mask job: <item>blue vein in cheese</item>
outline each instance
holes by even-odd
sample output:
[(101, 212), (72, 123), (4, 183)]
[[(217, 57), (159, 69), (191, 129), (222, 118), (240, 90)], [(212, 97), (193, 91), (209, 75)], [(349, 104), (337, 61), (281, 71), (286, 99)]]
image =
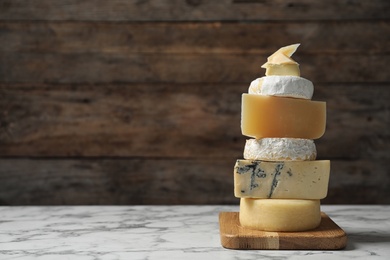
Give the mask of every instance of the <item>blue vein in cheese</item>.
[(234, 182), (235, 196), (239, 198), (260, 198), (265, 199), (269, 198), (290, 199), (322, 199), (326, 197), (329, 179), (330, 169), (330, 163), (328, 160), (312, 161), (293, 161), (273, 162), (257, 160), (246, 160), (238, 159), (234, 169)]
[[(259, 186), (256, 182), (256, 177), (259, 178), (265, 178), (266, 176), (265, 170), (261, 169), (260, 164), (255, 161), (252, 161), (251, 163), (244, 166), (237, 166), (236, 172), (239, 174), (244, 174), (248, 172), (250, 169), (251, 173), (251, 177), (250, 190), (251, 190), (258, 187)], [(241, 190), (242, 193), (245, 193), (245, 190)]]
[(272, 184), (269, 195), (268, 194), (268, 198), (271, 198), (273, 194), (274, 190), (277, 187), (279, 180), (276, 178), (281, 175), (281, 170), (283, 169), (284, 165), (283, 163), (279, 163), (277, 164), (276, 164), (274, 177), (273, 178)]

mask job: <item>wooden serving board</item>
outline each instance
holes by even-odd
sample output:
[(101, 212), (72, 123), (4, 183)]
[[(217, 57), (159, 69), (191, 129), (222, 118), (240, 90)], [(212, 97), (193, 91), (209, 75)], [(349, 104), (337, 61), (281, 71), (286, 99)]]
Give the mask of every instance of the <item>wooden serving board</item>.
[(240, 226), (238, 212), (220, 212), (219, 217), (221, 243), (223, 247), (231, 249), (240, 249), (293, 250), (303, 249), (310, 250), (332, 250), (341, 249), (345, 247), (347, 243), (347, 238), (346, 233), (323, 212), (321, 214), (321, 223), (319, 227), (313, 230), (302, 232), (271, 232), (248, 229)]

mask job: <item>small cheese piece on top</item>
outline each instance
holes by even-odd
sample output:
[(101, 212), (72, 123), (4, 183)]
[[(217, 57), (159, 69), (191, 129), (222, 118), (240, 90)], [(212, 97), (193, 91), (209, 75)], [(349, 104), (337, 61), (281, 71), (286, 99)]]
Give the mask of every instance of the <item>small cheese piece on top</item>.
[(300, 76), (299, 64), (297, 63), (293, 64), (268, 64), (266, 68), (266, 72), (265, 74), (266, 76), (277, 75), (283, 75)]
[(287, 97), (307, 99), (311, 99), (313, 95), (314, 89), (313, 83), (310, 81), (301, 77), (293, 76), (268, 76), (259, 78), (251, 82), (248, 92), (250, 94), (267, 95), (274, 96)]
[(326, 123), (326, 103), (324, 102), (278, 97), (248, 94), (242, 94), (241, 129), (243, 135), (259, 139), (269, 137), (283, 137), (309, 139), (317, 139), (324, 135)]
[(313, 140), (308, 139), (292, 138), (263, 138), (259, 139), (247, 139), (244, 150), (244, 158), (252, 160), (278, 161), (293, 160), (299, 161), (308, 160), (316, 160), (316, 147)]
[(278, 232), (294, 232), (311, 230), (319, 226), (321, 221), (320, 202), (319, 200), (304, 200), (282, 199), (248, 199), (242, 198), (240, 202), (240, 208), (239, 217), (240, 225), (246, 228), (265, 231)]
[(282, 47), (275, 52), (275, 53), (268, 57), (268, 61), (272, 60), (277, 53), (281, 53), (288, 57), (291, 57), (296, 51), (300, 45), (300, 43), (296, 43), (298, 44), (293, 44), (286, 46)]
[(295, 44), (283, 47), (278, 50), (270, 56), (268, 58), (266, 63), (261, 66), (266, 69), (265, 76), (276, 75), (283, 75), (300, 76), (299, 64), (290, 58), (299, 46), (301, 44)]
[(322, 199), (326, 197), (328, 188), (330, 169), (330, 160), (304, 161), (289, 161), (271, 162), (255, 160), (242, 160), (238, 159), (234, 168), (234, 188), (235, 196), (239, 198), (283, 199)]

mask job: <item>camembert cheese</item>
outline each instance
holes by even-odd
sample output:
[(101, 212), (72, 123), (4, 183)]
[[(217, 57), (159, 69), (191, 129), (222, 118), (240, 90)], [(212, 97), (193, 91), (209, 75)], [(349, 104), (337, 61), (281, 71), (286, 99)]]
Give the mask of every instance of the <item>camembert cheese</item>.
[(251, 82), (248, 92), (250, 94), (267, 95), (272, 96), (287, 97), (307, 99), (311, 99), (313, 95), (314, 89), (313, 83), (310, 81), (301, 77), (293, 76), (277, 76), (267, 76), (259, 78)]
[(256, 160), (275, 161), (294, 160), (298, 161), (307, 160), (316, 160), (316, 147), (313, 140), (308, 139), (292, 138), (263, 138), (259, 139), (247, 139), (244, 150), (244, 159)]

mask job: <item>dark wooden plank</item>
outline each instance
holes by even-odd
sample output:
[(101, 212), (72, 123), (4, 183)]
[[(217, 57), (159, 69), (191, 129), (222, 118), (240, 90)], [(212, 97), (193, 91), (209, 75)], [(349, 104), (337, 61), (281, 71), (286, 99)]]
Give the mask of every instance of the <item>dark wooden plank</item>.
[(218, 53), (237, 54), (270, 55), (279, 47), (298, 42), (303, 43), (295, 55), (306, 54), (360, 54), (368, 53), (373, 54), (388, 54), (390, 50), (390, 22), (374, 21), (344, 22), (336, 21), (334, 22), (291, 22), (285, 23), (275, 22), (253, 23), (113, 23), (102, 22), (88, 23), (63, 22), (59, 23), (47, 22), (0, 22), (0, 52), (45, 53), (79, 53), (105, 53), (123, 55), (127, 55), (135, 53), (153, 53), (186, 54)]
[(103, 20), (118, 21), (194, 21), (227, 20), (253, 20), (257, 21), (272, 20), (321, 20), (372, 19), (389, 19), (389, 1), (383, 0), (359, 1), (338, 0), (322, 1), (299, 0), (291, 1), (276, 0), (246, 1), (239, 0), (205, 1), (193, 0), (137, 1), (115, 0), (108, 1), (100, 0), (89, 0), (85, 1), (69, 0), (58, 1), (42, 0), (32, 2), (20, 0), (3, 0), (0, 4), (0, 20), (48, 20), (55, 21), (72, 20), (99, 21)]
[[(233, 196), (233, 168), (236, 158), (212, 159), (139, 159), (126, 158), (120, 159), (101, 159), (0, 159), (0, 205), (51, 205), (61, 204), (65, 205), (78, 204), (238, 204), (239, 200)], [(388, 188), (390, 184), (389, 165), (386, 160), (362, 160), (360, 161), (332, 161), (331, 178), (328, 196), (322, 203), (343, 204), (385, 204), (390, 203), (390, 192)]]
[(225, 160), (221, 161), (207, 160), (200, 161), (190, 160), (119, 159), (73, 160), (34, 160), (10, 159), (8, 160), (0, 160), (0, 204), (14, 205), (19, 204), (143, 204), (212, 204), (217, 202), (225, 204), (234, 200), (232, 185), (233, 181), (232, 174), (232, 167), (234, 160)]
[(319, 157), (346, 158), (356, 159), (361, 158), (389, 158), (390, 154), (390, 123), (389, 104), (385, 100), (390, 100), (390, 90), (387, 84), (381, 85), (368, 84), (366, 85), (352, 85), (344, 86), (337, 84), (331, 86), (315, 85), (314, 100), (322, 100), (327, 102), (327, 125), (325, 135), (316, 141), (317, 149)]
[[(241, 158), (246, 138), (240, 132), (241, 94), (247, 91), (247, 84), (203, 84), (171, 85), (165, 84), (67, 85), (0, 85), (0, 156), (120, 156), (163, 157), (232, 157)], [(390, 128), (389, 106), (390, 88), (387, 84), (378, 85), (353, 84), (349, 85), (331, 84), (315, 84), (315, 93), (314, 100), (326, 101), (328, 114), (325, 136), (316, 141), (319, 158), (343, 158), (347, 159), (372, 158), (390, 159)]]
[[(390, 184), (390, 165), (387, 159), (366, 158), (361, 160), (344, 161), (336, 160), (331, 160), (331, 172), (328, 195), (322, 202), (324, 204), (390, 204), (390, 189), (388, 188)], [(390, 152), (388, 148), (386, 152)]]
[(1, 86), (0, 106), (2, 125), (0, 155), (22, 156), (28, 154), (39, 156), (193, 156), (208, 156), (212, 154), (222, 154), (218, 142), (222, 141), (226, 149), (231, 153), (241, 137), (239, 130), (240, 94), (232, 87), (205, 85), (141, 85), (68, 85), (53, 87), (49, 85), (13, 86)]
[[(187, 83), (220, 82), (243, 82), (265, 72), (258, 67), (279, 47), (295, 41), (304, 43), (302, 47), (295, 57), (302, 65), (302, 75), (316, 82), (388, 82), (387, 71), (380, 68), (390, 66), (389, 37), (382, 37), (390, 34), (390, 24), (385, 22), (311, 23), (307, 24), (297, 23), (291, 24), (275, 23), (234, 25), (209, 23), (203, 24), (136, 24), (44, 23), (31, 24), (25, 23), (0, 24), (0, 81), (5, 82), (36, 82), (70, 83), (153, 82)], [(255, 37), (254, 32), (259, 35), (268, 35), (268, 37)], [(362, 42), (358, 46), (353, 42)]]
[[(268, 56), (264, 55), (242, 54), (179, 54), (175, 55), (169, 54), (145, 54), (137, 53), (124, 55), (105, 53), (60, 54), (54, 53), (32, 53), (8, 52), (1, 53), (2, 57), (0, 61), (0, 77), (2, 82), (7, 83), (101, 83), (124, 82), (132, 83), (143, 82), (188, 83), (244, 82), (260, 75), (264, 75), (264, 70), (259, 67)], [(387, 70), (383, 69), (390, 66), (390, 55), (377, 54), (335, 55), (328, 54), (318, 55), (306, 55), (300, 54), (296, 59), (302, 64), (301, 71), (303, 76), (317, 82), (388, 82)]]

